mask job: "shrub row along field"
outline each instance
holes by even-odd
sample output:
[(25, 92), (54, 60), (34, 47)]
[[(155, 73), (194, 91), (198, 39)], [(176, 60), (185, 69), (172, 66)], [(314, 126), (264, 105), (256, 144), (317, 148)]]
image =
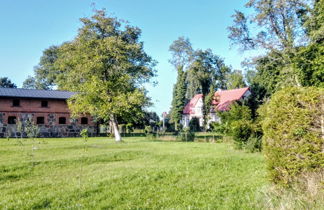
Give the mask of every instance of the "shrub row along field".
[(253, 209), (258, 207), (258, 193), (268, 185), (266, 177), (264, 160), (261, 154), (257, 153), (252, 154), (233, 149), (230, 144), (222, 143), (212, 143), (149, 141), (144, 138), (125, 138), (125, 143), (117, 144), (111, 139), (103, 138), (91, 138), (86, 141), (80, 138), (70, 138), (72, 139), (21, 140), (21, 142), (15, 139), (0, 139), (0, 209), (71, 208), (117, 208), (121, 209), (138, 208), (211, 208), (234, 209)]

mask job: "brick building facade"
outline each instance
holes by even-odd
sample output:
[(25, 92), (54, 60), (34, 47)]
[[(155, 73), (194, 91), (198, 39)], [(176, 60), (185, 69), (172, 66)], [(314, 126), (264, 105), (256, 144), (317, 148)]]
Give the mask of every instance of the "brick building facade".
[[(76, 93), (71, 92), (47, 90), (35, 90), (8, 88), (0, 88), (0, 137), (16, 137), (21, 135), (17, 130), (17, 122), (21, 122), (23, 128), (26, 124), (27, 120), (38, 126), (40, 131), (40, 137), (70, 137), (79, 136), (81, 130), (87, 128), (90, 135), (95, 136), (98, 130), (98, 126), (97, 125), (90, 116), (84, 116), (74, 119), (71, 118), (69, 109), (68, 108), (66, 100)], [(23, 136), (25, 137), (27, 133), (23, 132)]]

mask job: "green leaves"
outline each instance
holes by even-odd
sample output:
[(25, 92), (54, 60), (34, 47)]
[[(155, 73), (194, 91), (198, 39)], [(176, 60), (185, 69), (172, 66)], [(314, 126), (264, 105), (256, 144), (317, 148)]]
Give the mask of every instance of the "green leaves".
[(266, 156), (269, 170), (273, 181), (284, 185), (288, 185), (294, 182), (302, 173), (320, 170), (323, 163), (323, 141), (321, 128), (324, 125), (320, 122), (324, 115), (322, 107), (324, 103), (323, 98), (324, 89), (310, 87), (306, 88), (287, 88), (277, 92), (272, 96), (270, 101), (259, 110), (262, 117), (262, 127), (264, 134), (263, 138), (264, 146), (264, 152)]
[(67, 102), (74, 115), (83, 114), (90, 114), (105, 121), (111, 120), (112, 115), (114, 119), (120, 118), (129, 121), (135, 120), (142, 111), (143, 107), (149, 105), (149, 99), (146, 95), (145, 89), (142, 88), (142, 84), (149, 81), (155, 74), (153, 67), (155, 63), (150, 56), (145, 53), (142, 42), (139, 41), (141, 31), (138, 28), (127, 25), (124, 26), (122, 22), (114, 18), (106, 16), (105, 12), (100, 10), (95, 15), (90, 18), (82, 18), (83, 27), (79, 29), (79, 32), (75, 39), (62, 45), (58, 50), (58, 56), (54, 65), (61, 73), (57, 79), (59, 89), (69, 90), (79, 92)]
[(13, 82), (12, 84), (11, 80), (6, 77), (0, 77), (0, 87), (7, 88), (17, 88), (17, 87)]

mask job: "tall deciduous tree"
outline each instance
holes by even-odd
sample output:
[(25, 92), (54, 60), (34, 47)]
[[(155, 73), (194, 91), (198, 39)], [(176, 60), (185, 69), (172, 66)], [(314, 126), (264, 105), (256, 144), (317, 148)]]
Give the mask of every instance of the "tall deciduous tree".
[(107, 16), (105, 10), (99, 10), (90, 18), (81, 18), (82, 26), (74, 40), (63, 44), (58, 50), (57, 57), (54, 63), (54, 68), (61, 72), (57, 81), (58, 88), (78, 92), (78, 94), (71, 98), (68, 103), (73, 115), (85, 114), (89, 114), (110, 123), (113, 127), (116, 141), (121, 141), (121, 137), (118, 130), (118, 124), (117, 119), (136, 119), (142, 112), (143, 107), (149, 105), (149, 100), (143, 87), (143, 83), (147, 82), (155, 75), (154, 66), (155, 62), (151, 57), (146, 54), (143, 48), (143, 43), (139, 41), (141, 32), (139, 28), (124, 24), (116, 18)]
[[(282, 84), (286, 85), (299, 86), (301, 85), (300, 79), (293, 65), (293, 60), (296, 54), (296, 47), (301, 46), (307, 43), (307, 34), (303, 25), (302, 16), (308, 15), (311, 10), (311, 0), (249, 0), (245, 6), (253, 10), (254, 12), (248, 15), (247, 15), (237, 10), (234, 15), (234, 24), (228, 28), (230, 33), (229, 38), (233, 44), (236, 44), (240, 46), (242, 50), (248, 50), (260, 48), (270, 52), (280, 53), (284, 65), (282, 69), (282, 76), (286, 81)], [(249, 30), (256, 24), (258, 31), (253, 31)]]
[(205, 50), (196, 50), (194, 54), (193, 60), (188, 70), (187, 81), (188, 85), (187, 89), (187, 93), (186, 95), (189, 100), (195, 95), (199, 93), (208, 93), (209, 88), (212, 83), (216, 88), (226, 89), (226, 75), (232, 70), (227, 66), (225, 65), (224, 61), (220, 57), (216, 55), (209, 49)]
[[(247, 15), (237, 10), (233, 16), (234, 20), (234, 25), (228, 28), (230, 32), (229, 37), (232, 42), (241, 46), (243, 50), (261, 48), (274, 51), (286, 49), (292, 49), (293, 47), (303, 45), (306, 35), (303, 29), (303, 21), (301, 21), (300, 14), (310, 11), (310, 0), (250, 0), (244, 5), (248, 8), (252, 9), (254, 13)], [(258, 26), (259, 30), (255, 33), (250, 30), (254, 23)]]
[(178, 130), (178, 123), (182, 118), (183, 110), (185, 106), (186, 100), (186, 75), (187, 75), (186, 71), (191, 61), (193, 54), (193, 50), (190, 42), (188, 38), (180, 37), (173, 42), (169, 48), (169, 50), (172, 54), (172, 59), (171, 57), (170, 62), (177, 70), (177, 80), (175, 86), (174, 84), (171, 112), (171, 120), (175, 125), (175, 129)]
[[(189, 95), (194, 95), (198, 93), (203, 94), (202, 101), (203, 99), (203, 110), (204, 122), (206, 126), (207, 120), (207, 115), (209, 112), (208, 107), (206, 107), (206, 102), (205, 98), (209, 92), (214, 92), (216, 87), (221, 88), (225, 85), (224, 80), (225, 80), (225, 76), (230, 70), (230, 68), (226, 67), (222, 59), (216, 55), (209, 49), (207, 50), (199, 50), (195, 51), (194, 57), (188, 71), (188, 81), (189, 91), (195, 91)], [(194, 88), (193, 83), (195, 86)]]
[(11, 81), (8, 77), (0, 77), (0, 87), (5, 88), (17, 88), (17, 86), (13, 83)]

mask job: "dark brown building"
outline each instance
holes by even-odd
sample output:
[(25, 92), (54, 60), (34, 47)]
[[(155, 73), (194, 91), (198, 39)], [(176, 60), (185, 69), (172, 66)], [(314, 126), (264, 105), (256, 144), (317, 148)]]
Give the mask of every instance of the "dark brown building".
[[(17, 130), (17, 122), (21, 122), (23, 126), (26, 124), (27, 120), (31, 121), (39, 127), (40, 133), (40, 137), (70, 137), (79, 136), (81, 130), (87, 128), (90, 135), (93, 136), (97, 134), (97, 125), (90, 116), (83, 116), (73, 120), (70, 116), (70, 112), (68, 108), (66, 100), (75, 94), (74, 92), (46, 90), (38, 90), (7, 88), (0, 88), (0, 137), (8, 137), (6, 136), (16, 137), (22, 135)], [(22, 136), (26, 136), (25, 132)]]

